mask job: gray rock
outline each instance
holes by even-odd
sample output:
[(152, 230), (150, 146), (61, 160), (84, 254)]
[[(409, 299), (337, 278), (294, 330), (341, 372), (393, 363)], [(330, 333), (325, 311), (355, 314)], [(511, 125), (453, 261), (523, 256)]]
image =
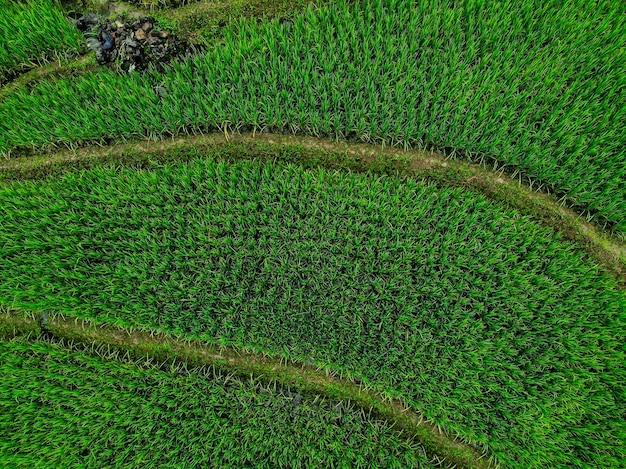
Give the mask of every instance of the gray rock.
[(48, 323), (48, 317), (47, 313), (43, 312), (41, 313), (40, 314), (40, 327), (43, 329), (47, 329)]
[(102, 46), (99, 40), (95, 38), (88, 38), (87, 37), (86, 42), (89, 48), (97, 53), (102, 50)]
[(88, 29), (92, 26), (99, 24), (101, 18), (99, 14), (93, 13), (87, 13), (75, 21), (76, 26), (79, 30), (84, 31)]
[(104, 50), (108, 50), (113, 48), (115, 44), (115, 41), (113, 37), (106, 31), (102, 31), (102, 36), (103, 42), (102, 49)]
[(155, 93), (161, 98), (162, 98), (168, 95), (168, 92), (166, 88), (162, 86), (158, 86), (156, 87), (155, 88)]

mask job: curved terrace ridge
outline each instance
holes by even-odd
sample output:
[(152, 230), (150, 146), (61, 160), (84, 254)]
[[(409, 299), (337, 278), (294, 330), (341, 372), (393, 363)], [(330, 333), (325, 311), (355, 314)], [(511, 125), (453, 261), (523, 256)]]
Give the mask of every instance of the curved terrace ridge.
[(353, 170), (393, 170), (414, 177), (426, 177), (440, 184), (480, 191), (489, 198), (500, 201), (574, 241), (598, 263), (617, 278), (622, 287), (626, 287), (626, 243), (617, 236), (603, 229), (572, 208), (566, 206), (554, 196), (500, 170), (493, 170), (481, 164), (446, 157), (440, 153), (393, 147), (383, 147), (374, 144), (337, 141), (322, 138), (268, 133), (232, 133), (225, 132), (181, 137), (164, 140), (142, 140), (105, 146), (88, 146), (79, 148), (0, 161), (0, 180), (36, 179), (75, 168), (88, 168), (103, 164), (122, 164), (150, 166), (151, 162), (170, 161), (192, 157), (202, 157), (204, 152), (224, 151), (232, 156), (240, 146), (245, 146), (244, 154), (253, 157), (267, 157), (286, 148), (296, 148), (304, 163), (331, 167), (341, 167)]
[(0, 335), (10, 338), (26, 335), (30, 337), (43, 336), (55, 342), (69, 341), (95, 348), (104, 347), (111, 350), (161, 363), (182, 363), (191, 367), (215, 366), (244, 377), (253, 376), (261, 381), (274, 381), (306, 393), (324, 395), (330, 398), (348, 400), (365, 410), (393, 424), (396, 428), (417, 439), (423, 446), (428, 456), (440, 466), (473, 469), (487, 469), (496, 467), (496, 462), (473, 446), (444, 431), (415, 410), (396, 400), (390, 400), (369, 389), (357, 379), (343, 378), (325, 369), (226, 347), (211, 346), (194, 341), (182, 340), (172, 335), (98, 324), (93, 321), (67, 317), (57, 314), (43, 316), (13, 311), (0, 312)]
[[(81, 158), (44, 168), (19, 168), (24, 177), (39, 178), (61, 170), (71, 172), (39, 181), (6, 182), (2, 187), (4, 226), (2, 304), (32, 312), (58, 312), (82, 318), (179, 335), (218, 345), (232, 346), (332, 368), (347, 375), (356, 373), (385, 396), (402, 399), (448, 430), (488, 448), (503, 465), (537, 467), (537, 461), (610, 464), (619, 458), (621, 422), (612, 419), (623, 411), (619, 395), (622, 379), (620, 330), (624, 297), (612, 280), (575, 245), (518, 212), (468, 189), (440, 187), (424, 178), (404, 177), (398, 171), (408, 166), (407, 159), (373, 156), (368, 166), (365, 157), (258, 141), (247, 144), (230, 140), (211, 147), (191, 146), (144, 154), (131, 151), (98, 159)], [(369, 169), (378, 173), (356, 174), (345, 169)], [(596, 425), (603, 425), (608, 431), (594, 438)], [(582, 410), (575, 418), (569, 415), (574, 404)]]

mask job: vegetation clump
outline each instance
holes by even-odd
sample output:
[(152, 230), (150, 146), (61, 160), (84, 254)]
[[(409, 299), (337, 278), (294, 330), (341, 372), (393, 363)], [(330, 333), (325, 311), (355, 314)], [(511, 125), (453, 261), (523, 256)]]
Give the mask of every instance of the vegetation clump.
[[(179, 8), (169, 9), (154, 13), (158, 18), (172, 24), (178, 35), (194, 43), (212, 45), (223, 39), (225, 28), (237, 28), (242, 19), (265, 21), (276, 19), (282, 24), (292, 23), (312, 2), (308, 0), (219, 0), (215, 1), (192, 2)], [(314, 4), (319, 7), (330, 2), (328, 0), (318, 0)]]

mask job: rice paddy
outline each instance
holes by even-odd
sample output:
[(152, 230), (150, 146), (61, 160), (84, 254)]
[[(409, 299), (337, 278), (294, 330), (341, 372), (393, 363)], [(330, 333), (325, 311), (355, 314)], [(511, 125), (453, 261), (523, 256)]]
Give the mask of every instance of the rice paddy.
[[(68, 59), (87, 50), (64, 5), (48, 0), (0, 1), (0, 84), (0, 124), (0, 232), (0, 467), (379, 467), (626, 468), (626, 296), (624, 270), (626, 219), (626, 74), (626, 7), (620, 2), (557, 1), (343, 0), (332, 2), (137, 0), (162, 22), (157, 35), (179, 37), (203, 44), (191, 55), (141, 73), (95, 67), (92, 53), (76, 63)], [(573, 236), (554, 212), (543, 212), (540, 200), (569, 205), (571, 224), (586, 234)], [(409, 431), (394, 418), (404, 410), (427, 420), (422, 433)], [(275, 378), (282, 366), (304, 370), (293, 383)], [(309, 149), (285, 142), (270, 133), (311, 138)], [(120, 27), (111, 15), (106, 41), (118, 48)], [(140, 36), (149, 48), (149, 29), (125, 29), (124, 42)], [(59, 67), (22, 72), (55, 58)], [(409, 159), (406, 149), (439, 151)], [(198, 366), (197, 356), (213, 357), (215, 366)], [(77, 17), (88, 2), (73, 2), (71, 15)], [(515, 190), (509, 176), (533, 183)], [(158, 360), (141, 353), (151, 343)], [(469, 183), (487, 172), (490, 183)], [(73, 324), (62, 335), (58, 319)], [(186, 146), (160, 140), (177, 136)], [(444, 157), (483, 164), (449, 163)], [(346, 144), (342, 157), (331, 152)]]
[(66, 58), (76, 55), (85, 49), (82, 36), (76, 29), (54, 0), (32, 0), (24, 1), (0, 0), (0, 85), (17, 72), (36, 66), (56, 58)]
[[(491, 159), (534, 178), (622, 230), (626, 229), (626, 163), (624, 133), (617, 130), (626, 127), (623, 92), (625, 56), (621, 46), (626, 28), (623, 4), (605, 0), (592, 10), (581, 0), (566, 3), (530, 1), (488, 4), (465, 2), (459, 7), (448, 1), (375, 0), (350, 3), (345, 1), (308, 11), (291, 23), (249, 21), (227, 30), (221, 47), (174, 65), (167, 74), (123, 76), (110, 73), (88, 74), (80, 79), (45, 83), (28, 93), (18, 93), (0, 102), (0, 152), (25, 147), (142, 136), (160, 136), (226, 128), (294, 132), (420, 147), (430, 145), (452, 148), (470, 158)], [(163, 97), (155, 92), (157, 85), (167, 91)]]
[(215, 369), (188, 369), (182, 366), (164, 366), (144, 360), (125, 359), (102, 349), (91, 350), (69, 343), (61, 345), (42, 341), (0, 341), (0, 457), (3, 467), (33, 468), (83, 467), (87, 468), (124, 467), (160, 468), (189, 467), (234, 468), (252, 467), (267, 468), (348, 467), (432, 468), (419, 444), (402, 435), (383, 421), (377, 420), (343, 402), (334, 402), (319, 396), (302, 395), (294, 390), (226, 374)]
[[(359, 375), (373, 386), (422, 410), (438, 424), (490, 449), (498, 459), (514, 467), (565, 464), (583, 467), (586, 460), (609, 467), (620, 459), (623, 424), (612, 419), (623, 412), (624, 360), (620, 337), (624, 327), (625, 297), (613, 280), (555, 235), (481, 198), (468, 196), (459, 190), (440, 190), (419, 181), (345, 174), (258, 162), (220, 163), (209, 159), (150, 171), (102, 168), (40, 182), (11, 183), (0, 189), (0, 260), (6, 268), (0, 280), (0, 302), (31, 311), (54, 311), (130, 327), (160, 330), (211, 343), (262, 351)], [(605, 432), (597, 434), (600, 421)]]

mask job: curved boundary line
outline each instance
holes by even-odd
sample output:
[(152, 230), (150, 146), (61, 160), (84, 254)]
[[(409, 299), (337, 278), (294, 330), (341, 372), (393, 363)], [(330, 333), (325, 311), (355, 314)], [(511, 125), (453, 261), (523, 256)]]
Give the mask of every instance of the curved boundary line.
[(33, 313), (5, 311), (0, 306), (0, 337), (12, 338), (26, 335), (30, 337), (44, 335), (53, 341), (69, 341), (89, 346), (104, 347), (166, 364), (180, 362), (196, 366), (216, 366), (246, 377), (252, 375), (263, 381), (275, 381), (303, 392), (322, 394), (333, 399), (349, 401), (391, 423), (402, 432), (416, 438), (436, 465), (444, 467), (462, 469), (491, 469), (499, 467), (496, 461), (472, 446), (449, 434), (417, 412), (399, 401), (388, 398), (353, 379), (339, 377), (326, 368), (302, 364), (261, 354), (238, 350), (232, 347), (210, 346), (197, 341), (183, 340), (169, 334), (121, 328), (116, 326), (99, 324), (93, 321), (69, 317), (59, 314), (51, 314), (43, 321)]
[(599, 264), (616, 278), (621, 288), (626, 288), (626, 242), (600, 228), (572, 209), (565, 206), (554, 197), (500, 171), (492, 171), (477, 163), (448, 158), (436, 152), (400, 149), (396, 147), (381, 147), (373, 144), (345, 142), (319, 138), (267, 133), (230, 134), (225, 132), (181, 137), (164, 140), (142, 140), (105, 146), (90, 146), (44, 154), (8, 159), (0, 164), (0, 180), (41, 178), (36, 175), (58, 173), (71, 166), (91, 167), (107, 163), (150, 165), (154, 157), (171, 161), (193, 154), (197, 157), (204, 157), (202, 153), (223, 149), (229, 145), (244, 145), (244, 157), (266, 157), (273, 149), (298, 148), (303, 161), (312, 161), (322, 166), (344, 168), (362, 170), (395, 170), (406, 175), (429, 178), (440, 185), (460, 187), (481, 192), (489, 198), (503, 203), (542, 224), (555, 230), (576, 243)]

